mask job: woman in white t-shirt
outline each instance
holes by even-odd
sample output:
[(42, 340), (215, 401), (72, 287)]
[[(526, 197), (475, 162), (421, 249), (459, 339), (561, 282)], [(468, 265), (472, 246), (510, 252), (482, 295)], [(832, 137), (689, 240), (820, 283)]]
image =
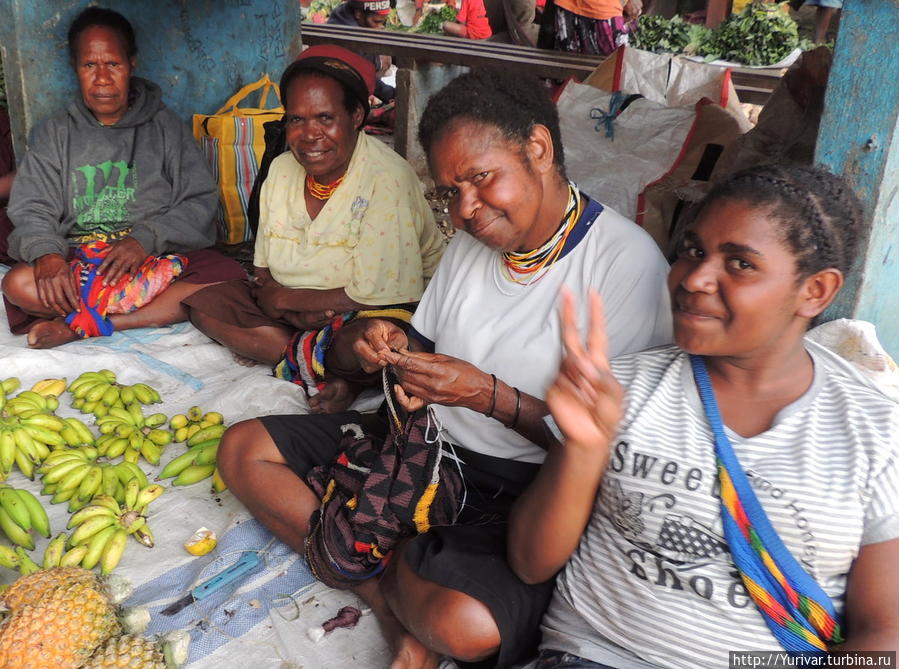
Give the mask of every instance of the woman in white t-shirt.
[(546, 397), (561, 439), (551, 446), (536, 480), (512, 510), (509, 556), (512, 567), (526, 582), (538, 583), (557, 575), (555, 595), (544, 619), (539, 669), (628, 669), (741, 666), (729, 653), (790, 650), (821, 662), (828, 651), (897, 651), (899, 639), (899, 405), (872, 387), (847, 363), (804, 337), (809, 324), (832, 303), (851, 267), (862, 222), (860, 205), (843, 180), (819, 168), (770, 166), (741, 171), (713, 189), (682, 242), (668, 282), (672, 300), (675, 344), (609, 361), (599, 299), (594, 296), (586, 345), (582, 344), (570, 294), (563, 301), (564, 361)]
[[(542, 418), (549, 413), (543, 397), (559, 366), (561, 350), (555, 304), (562, 284), (600, 291), (608, 306), (611, 347), (619, 354), (670, 341), (670, 311), (664, 283), (668, 266), (652, 239), (638, 226), (583, 194), (565, 178), (557, 111), (539, 81), (511, 80), (501, 73), (480, 70), (457, 78), (429, 101), (418, 131), (437, 185), (444, 194), (456, 232), (407, 329), (395, 321), (372, 319), (345, 324), (329, 350), (328, 367), (352, 373), (361, 365), (369, 372), (391, 365), (398, 377), (397, 398), (410, 411), (426, 404), (447, 445), (445, 458), (458, 464), (465, 491), (462, 510), (453, 526), (434, 528), (409, 540), (392, 558), (384, 577), (361, 587), (396, 650), (394, 669), (436, 666), (440, 654), (505, 668), (535, 653), (539, 622), (552, 591), (552, 585), (527, 586), (511, 572), (506, 559), (506, 518), (512, 502), (534, 476), (545, 453), (546, 437)], [(380, 417), (350, 413), (319, 416), (268, 416), (230, 428), (219, 452), (219, 468), (234, 493), (277, 535), (301, 551), (311, 515), (319, 502), (302, 479), (313, 465), (334, 462), (343, 424), (352, 423), (371, 433), (385, 430)]]

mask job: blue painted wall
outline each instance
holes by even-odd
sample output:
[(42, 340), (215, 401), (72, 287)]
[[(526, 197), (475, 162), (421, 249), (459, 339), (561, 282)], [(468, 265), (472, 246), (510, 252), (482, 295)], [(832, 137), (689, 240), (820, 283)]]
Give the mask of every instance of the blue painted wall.
[(899, 359), (899, 38), (899, 0), (845, 0), (843, 8), (816, 150), (816, 161), (847, 177), (864, 204), (869, 234), (864, 242), (860, 259), (836, 302), (826, 314), (828, 318), (849, 317), (870, 321), (876, 325), (879, 339), (894, 358)]
[(300, 17), (298, 0), (106, 0), (101, 3), (89, 3), (85, 0), (0, 0), (0, 46), (3, 52), (17, 154), (21, 155), (22, 141), (32, 127), (67, 104), (78, 89), (76, 80), (69, 64), (66, 35), (71, 20), (85, 5), (96, 4), (118, 10), (134, 24), (139, 53), (136, 73), (161, 85), (165, 102), (188, 122), (193, 113), (212, 113), (239, 88), (267, 73), (277, 79), (284, 67), (300, 51)]

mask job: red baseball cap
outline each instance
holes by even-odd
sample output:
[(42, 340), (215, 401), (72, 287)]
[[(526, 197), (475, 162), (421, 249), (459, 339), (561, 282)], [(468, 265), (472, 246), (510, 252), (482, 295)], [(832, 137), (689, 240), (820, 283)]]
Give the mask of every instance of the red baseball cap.
[(329, 76), (346, 85), (363, 107), (367, 116), (369, 109), (368, 97), (374, 93), (376, 73), (373, 63), (356, 53), (337, 45), (315, 45), (305, 50), (285, 69), (280, 81), (281, 103), (286, 104), (286, 91), (290, 81), (304, 71), (315, 71)]

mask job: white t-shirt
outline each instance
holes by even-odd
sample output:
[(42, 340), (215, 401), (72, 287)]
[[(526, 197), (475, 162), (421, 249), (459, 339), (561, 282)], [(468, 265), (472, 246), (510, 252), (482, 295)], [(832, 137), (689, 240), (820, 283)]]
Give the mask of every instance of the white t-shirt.
[[(613, 361), (613, 372), (626, 389), (626, 409), (589, 525), (574, 554), (557, 580), (556, 593), (545, 617), (543, 647), (564, 651), (620, 669), (649, 666), (718, 669), (729, 666), (728, 651), (782, 650), (738, 578), (721, 526), (712, 435), (694, 382), (688, 355), (671, 345)], [(806, 394), (779, 412), (769, 430), (748, 439), (726, 430), (736, 454), (772, 524), (785, 545), (834, 602), (838, 612), (843, 611), (848, 571), (861, 545), (899, 538), (899, 405), (871, 387), (848, 364), (813, 342), (806, 343), (814, 362), (814, 380)]]
[[(540, 280), (524, 287), (510, 280), (503, 269), (501, 255), (462, 231), (455, 233), (411, 321), (417, 331), (435, 343), (435, 352), (460, 358), (533, 396), (542, 398), (557, 374), (561, 356), (560, 327), (558, 313), (560, 287), (568, 285), (581, 302), (579, 312), (584, 329), (588, 318), (585, 299), (590, 287), (599, 292), (603, 300), (611, 356), (671, 341), (671, 316), (666, 281), (668, 266), (654, 241), (638, 225), (591, 200), (581, 217), (589, 226), (584, 237), (566, 256), (554, 263)], [(465, 408), (434, 406), (434, 410), (451, 441), (473, 451), (500, 458), (541, 463), (546, 451), (495, 420)]]

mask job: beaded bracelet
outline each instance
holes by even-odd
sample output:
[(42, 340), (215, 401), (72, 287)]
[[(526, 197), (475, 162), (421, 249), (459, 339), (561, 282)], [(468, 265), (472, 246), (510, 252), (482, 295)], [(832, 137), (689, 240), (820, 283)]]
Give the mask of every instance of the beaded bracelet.
[(514, 414), (511, 422), (507, 425), (504, 426), (509, 429), (513, 429), (517, 424), (520, 415), (521, 405), (521, 392), (517, 387), (513, 387), (513, 390), (515, 390), (516, 396), (516, 406)]
[(488, 410), (485, 414), (485, 417), (492, 418), (495, 409), (497, 397), (497, 379), (495, 375), (491, 374), (493, 386), (492, 387), (492, 397), (490, 406)]

